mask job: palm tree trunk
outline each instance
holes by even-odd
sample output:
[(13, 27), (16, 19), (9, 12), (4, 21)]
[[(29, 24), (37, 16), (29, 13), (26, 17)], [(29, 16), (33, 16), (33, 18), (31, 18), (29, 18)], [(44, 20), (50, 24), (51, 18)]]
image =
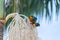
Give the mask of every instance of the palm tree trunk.
[(3, 40), (3, 29), (4, 25), (1, 21), (0, 23), (0, 40)]

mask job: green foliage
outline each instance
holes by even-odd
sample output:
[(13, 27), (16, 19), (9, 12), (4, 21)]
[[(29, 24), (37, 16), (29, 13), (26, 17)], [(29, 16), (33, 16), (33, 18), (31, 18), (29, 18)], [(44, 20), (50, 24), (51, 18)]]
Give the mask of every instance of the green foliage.
[[(52, 6), (53, 0), (18, 0), (17, 5), (16, 2), (17, 0), (16, 1), (12, 0), (10, 0), (10, 4), (9, 4), (7, 8), (6, 6), (6, 12), (8, 16), (9, 13), (16, 12), (18, 9), (19, 11), (17, 12), (24, 14), (28, 16), (31, 15), (35, 14), (33, 13), (40, 14), (41, 17), (41, 14), (43, 18), (44, 12), (43, 14), (44, 11), (44, 7), (46, 11), (46, 15), (45, 15), (47, 19), (48, 15), (50, 18), (52, 16), (52, 12), (53, 8), (52, 10), (53, 4)], [(58, 12), (59, 8), (59, 4), (58, 4), (57, 0), (56, 1), (56, 12)], [(50, 14), (48, 4), (49, 6), (49, 2), (50, 2), (51, 12), (51, 16)], [(17, 6), (18, 6), (18, 7), (17, 8)], [(17, 9), (17, 10), (16, 11), (16, 9)], [(57, 14), (58, 16), (58, 13)]]
[(4, 18), (3, 17), (3, 2), (4, 1), (0, 0), (0, 19)]

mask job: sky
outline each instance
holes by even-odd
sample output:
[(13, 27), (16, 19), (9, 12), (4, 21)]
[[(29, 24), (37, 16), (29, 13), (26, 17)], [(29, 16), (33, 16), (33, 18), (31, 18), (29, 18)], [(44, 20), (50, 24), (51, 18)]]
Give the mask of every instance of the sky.
[[(55, 17), (56, 13), (55, 15), (56, 11), (56, 10), (54, 2), (53, 3), (53, 9), (54, 11), (53, 12), (54, 16), (53, 14), (52, 19), (49, 23), (44, 16), (43, 20), (42, 18), (42, 21), (40, 21), (40, 27), (37, 27), (38, 36), (40, 40), (60, 40), (60, 14), (58, 16), (58, 20), (56, 16)], [(60, 13), (60, 9), (59, 12)], [(49, 8), (50, 8), (50, 7), (49, 6)], [(40, 19), (39, 18), (39, 20), (40, 20)]]
[[(58, 18), (58, 21), (55, 20), (55, 21), (53, 21), (49, 23), (47, 21), (44, 20), (40, 23), (40, 27), (37, 27), (38, 35), (41, 40), (60, 40), (60, 18)], [(60, 17), (60, 16), (59, 16)]]

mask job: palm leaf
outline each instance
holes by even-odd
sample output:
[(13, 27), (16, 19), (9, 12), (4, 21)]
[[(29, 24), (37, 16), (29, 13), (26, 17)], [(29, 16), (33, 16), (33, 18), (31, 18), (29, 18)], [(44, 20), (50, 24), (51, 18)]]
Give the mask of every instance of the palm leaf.
[[(41, 14), (39, 15), (43, 17), (44, 13), (43, 14), (44, 11), (44, 7), (46, 10), (46, 15), (45, 15), (47, 19), (47, 17), (51, 17), (52, 16), (52, 12), (53, 8), (52, 10), (53, 5), (52, 7), (53, 1), (51, 0), (18, 0), (17, 4), (15, 3), (17, 0), (10, 0), (11, 3), (10, 4), (7, 8), (6, 6), (6, 12), (8, 16), (9, 13), (16, 12), (18, 9), (19, 11), (17, 12), (24, 14), (28, 16), (32, 15), (36, 13), (37, 14)], [(57, 1), (56, 2), (57, 6), (56, 4), (56, 11), (57, 13), (59, 9), (59, 5)], [(51, 12), (51, 16), (48, 8), (49, 1), (50, 2)], [(15, 7), (18, 6), (18, 8)], [(11, 5), (12, 5), (12, 6), (11, 7)], [(17, 9), (17, 10), (16, 11), (16, 9)]]

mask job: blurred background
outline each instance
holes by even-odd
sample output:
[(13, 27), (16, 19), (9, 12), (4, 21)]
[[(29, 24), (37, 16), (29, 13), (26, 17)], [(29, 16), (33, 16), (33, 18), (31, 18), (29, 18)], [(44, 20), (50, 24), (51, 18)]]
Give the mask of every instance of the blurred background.
[(37, 27), (38, 37), (39, 35), (40, 40), (60, 40), (60, 0), (0, 0), (0, 5), (1, 3), (0, 10), (1, 13), (0, 14), (0, 19), (6, 18), (5, 17), (9, 14), (15, 12), (17, 12), (21, 14), (23, 14), (29, 17), (31, 15), (33, 15), (38, 18), (38, 21), (36, 21), (40, 23), (40, 27)]

